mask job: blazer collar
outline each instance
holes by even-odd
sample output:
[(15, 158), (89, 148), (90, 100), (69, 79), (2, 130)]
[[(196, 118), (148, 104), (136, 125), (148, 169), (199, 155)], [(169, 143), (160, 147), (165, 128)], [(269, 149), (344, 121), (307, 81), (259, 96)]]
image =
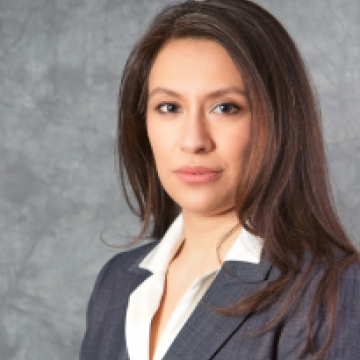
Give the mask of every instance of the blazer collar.
[[(133, 272), (136, 266), (142, 269), (146, 269), (151, 273), (165, 273), (171, 260), (180, 247), (183, 240), (181, 236), (183, 228), (183, 217), (182, 212), (174, 221), (169, 228), (161, 240), (156, 242), (156, 247), (155, 245), (144, 258), (137, 262), (131, 268)], [(227, 263), (234, 261), (256, 263), (260, 262), (263, 240), (247, 231), (244, 227), (223, 260)]]
[(149, 270), (140, 266), (142, 261), (144, 260), (149, 253), (151, 253), (154, 248), (159, 244), (159, 240), (154, 240), (150, 242), (149, 243), (149, 244), (144, 245), (144, 251), (141, 251), (141, 253), (136, 259), (131, 262), (129, 267), (127, 269), (128, 272), (141, 276), (144, 280), (153, 273)]

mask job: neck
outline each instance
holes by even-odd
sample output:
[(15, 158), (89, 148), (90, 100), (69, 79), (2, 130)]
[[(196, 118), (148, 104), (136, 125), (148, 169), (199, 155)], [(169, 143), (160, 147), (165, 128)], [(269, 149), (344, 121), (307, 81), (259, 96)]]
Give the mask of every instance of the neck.
[(241, 230), (241, 227), (235, 211), (233, 209), (223, 213), (210, 216), (205, 216), (183, 211), (183, 216), (184, 224), (182, 237), (186, 239), (182, 249), (182, 253), (192, 257), (200, 257), (217, 256), (217, 249), (219, 250), (219, 254), (222, 258), (230, 248)]

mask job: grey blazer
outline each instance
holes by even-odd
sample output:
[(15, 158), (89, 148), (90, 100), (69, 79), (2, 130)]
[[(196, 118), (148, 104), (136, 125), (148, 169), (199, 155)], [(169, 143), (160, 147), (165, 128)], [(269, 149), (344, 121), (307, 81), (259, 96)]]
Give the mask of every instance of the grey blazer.
[[(280, 306), (281, 300), (259, 312), (236, 316), (224, 316), (213, 309), (226, 307), (253, 293), (278, 276), (277, 269), (264, 261), (257, 264), (231, 261), (225, 263), (214, 281), (164, 356), (165, 360), (298, 360), (305, 343), (307, 318), (312, 299), (322, 271), (320, 265), (304, 285), (301, 295), (294, 300), (292, 307), (285, 319), (272, 329), (260, 334), (255, 333), (274, 317)], [(152, 243), (117, 255), (106, 264), (99, 275), (89, 302), (87, 314), (87, 327), (80, 354), (80, 360), (128, 360), (125, 338), (125, 316), (129, 296), (136, 287), (150, 275), (149, 271), (139, 268), (139, 264), (156, 243)], [(328, 360), (360, 360), (360, 267), (354, 264), (348, 267), (342, 276), (337, 313), (337, 323), (332, 345), (324, 359)], [(328, 318), (319, 310), (316, 315), (316, 330), (315, 343), (323, 343), (327, 334)], [(313, 359), (314, 355), (307, 355), (304, 359), (308, 360)]]

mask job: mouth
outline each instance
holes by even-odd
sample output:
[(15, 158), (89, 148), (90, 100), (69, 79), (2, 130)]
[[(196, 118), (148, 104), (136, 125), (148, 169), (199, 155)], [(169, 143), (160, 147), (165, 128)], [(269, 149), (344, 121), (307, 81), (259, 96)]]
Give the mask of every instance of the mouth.
[(217, 180), (222, 174), (222, 170), (207, 167), (199, 166), (185, 166), (176, 170), (175, 173), (182, 182), (189, 183), (198, 184), (210, 182)]

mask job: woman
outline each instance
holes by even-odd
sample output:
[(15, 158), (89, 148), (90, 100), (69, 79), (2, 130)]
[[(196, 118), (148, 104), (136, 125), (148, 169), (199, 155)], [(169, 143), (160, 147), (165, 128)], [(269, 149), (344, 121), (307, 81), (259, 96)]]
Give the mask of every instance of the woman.
[[(138, 240), (149, 230), (156, 241), (116, 256), (104, 267), (99, 276), (88, 307), (87, 328), (81, 351), (81, 360), (100, 359), (163, 360), (178, 359), (356, 359), (359, 355), (360, 310), (356, 309), (360, 298), (358, 253), (347, 237), (334, 211), (329, 190), (319, 116), (302, 60), (293, 42), (278, 21), (262, 8), (246, 0), (208, 0), (186, 2), (169, 6), (159, 13), (131, 53), (124, 70), (120, 91), (118, 148), (121, 180), (130, 207), (144, 222)], [(131, 186), (138, 208), (133, 205), (127, 190), (127, 182)]]

